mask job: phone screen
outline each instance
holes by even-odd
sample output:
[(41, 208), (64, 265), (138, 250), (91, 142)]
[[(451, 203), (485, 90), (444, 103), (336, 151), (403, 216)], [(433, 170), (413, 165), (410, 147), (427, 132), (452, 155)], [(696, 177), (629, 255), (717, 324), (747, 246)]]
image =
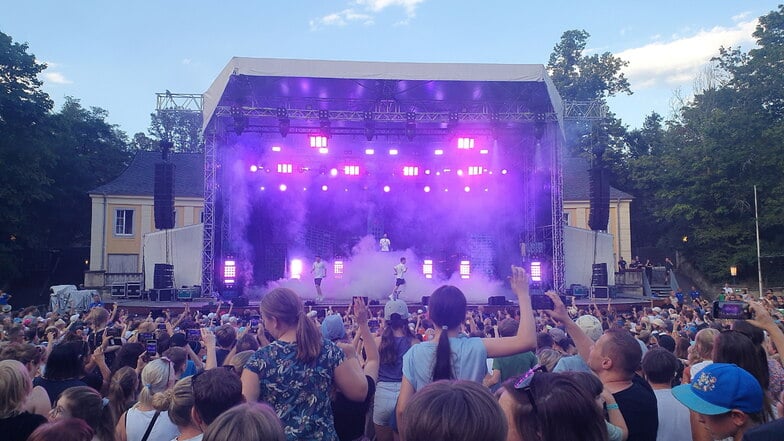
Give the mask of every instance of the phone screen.
[(140, 332), (138, 341), (148, 341), (153, 340), (153, 334), (151, 333), (141, 333)]
[(200, 329), (188, 329), (187, 332), (187, 340), (190, 341), (199, 341), (201, 337), (201, 333)]
[(157, 355), (157, 341), (153, 340), (148, 340), (146, 343), (146, 354), (151, 357)]
[(371, 319), (369, 320), (368, 321), (368, 326), (371, 332), (374, 333), (378, 331), (379, 327), (379, 321), (376, 319)]

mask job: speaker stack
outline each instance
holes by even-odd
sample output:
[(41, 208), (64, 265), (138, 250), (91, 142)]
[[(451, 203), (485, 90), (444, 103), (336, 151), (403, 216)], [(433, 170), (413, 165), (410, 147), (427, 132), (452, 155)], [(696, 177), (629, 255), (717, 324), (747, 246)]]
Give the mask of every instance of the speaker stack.
[(161, 230), (174, 228), (175, 223), (174, 214), (174, 164), (169, 162), (155, 163), (154, 197), (154, 219), (156, 229)]
[(609, 294), (608, 282), (607, 263), (600, 263), (592, 265), (592, 275), (591, 284), (593, 288), (594, 298), (608, 298)]
[(603, 165), (596, 165), (590, 171), (589, 193), (590, 197), (589, 226), (592, 231), (605, 231), (608, 229), (609, 219), (610, 189), (608, 171)]

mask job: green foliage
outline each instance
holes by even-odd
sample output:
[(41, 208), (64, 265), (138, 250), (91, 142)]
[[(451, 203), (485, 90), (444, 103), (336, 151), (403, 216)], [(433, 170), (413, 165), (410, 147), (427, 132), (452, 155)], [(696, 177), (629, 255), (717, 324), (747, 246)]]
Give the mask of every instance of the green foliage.
[(175, 111), (160, 111), (155, 113), (151, 114), (151, 124), (148, 132), (155, 138), (156, 142), (162, 140), (170, 140), (173, 144), (173, 150), (176, 152), (204, 152), (204, 143), (201, 134), (201, 127), (202, 121), (201, 114), (195, 112)]

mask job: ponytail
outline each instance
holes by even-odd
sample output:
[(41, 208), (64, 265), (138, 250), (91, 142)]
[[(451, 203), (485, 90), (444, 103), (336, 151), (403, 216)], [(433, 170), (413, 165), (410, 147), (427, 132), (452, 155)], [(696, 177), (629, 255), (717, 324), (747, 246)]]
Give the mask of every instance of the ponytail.
[(436, 325), (441, 327), (441, 333), (438, 341), (432, 375), (432, 381), (455, 378), (452, 365), (452, 354), (449, 341), (448, 330), (457, 328), (465, 317), (467, 308), (467, 303), (464, 295), (461, 290), (456, 287), (448, 285), (443, 285), (435, 290), (430, 297), (429, 304), (429, 311), (430, 317)]
[(432, 376), (432, 381), (445, 380), (450, 380), (454, 379), (454, 374), (452, 368), (452, 356), (448, 333), (448, 326), (443, 326), (437, 345), (435, 360)]
[(308, 316), (304, 312), (302, 303), (298, 295), (288, 288), (275, 288), (264, 296), (260, 304), (260, 309), (263, 314), (273, 317), (288, 326), (296, 327), (297, 360), (306, 364), (311, 364), (317, 359), (321, 351), (323, 343), (323, 338), (320, 331)]
[(321, 351), (323, 343), (323, 338), (321, 333), (315, 325), (311, 318), (306, 315), (302, 310), (299, 310), (296, 328), (297, 350), (296, 359), (306, 364), (311, 364), (317, 359)]

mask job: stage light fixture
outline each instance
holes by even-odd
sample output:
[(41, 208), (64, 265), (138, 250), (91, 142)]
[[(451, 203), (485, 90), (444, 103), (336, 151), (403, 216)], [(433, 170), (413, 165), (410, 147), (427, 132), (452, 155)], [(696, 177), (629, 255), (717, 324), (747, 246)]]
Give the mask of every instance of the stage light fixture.
[(279, 146), (272, 146), (271, 149), (272, 152), (281, 152), (282, 150), (283, 149)]
[(368, 111), (363, 114), (364, 124), (364, 130), (367, 141), (372, 141), (375, 135), (375, 121), (373, 112)]
[(336, 279), (341, 279), (343, 275), (344, 269), (344, 262), (341, 260), (335, 260), (333, 263), (333, 273)]
[(242, 108), (238, 106), (233, 106), (230, 111), (230, 114), (233, 120), (234, 131), (239, 137), (244, 131), (247, 126), (248, 121), (246, 117)]
[(254, 173), (258, 171), (258, 166), (256, 165), (251, 165), (249, 169), (249, 170), (251, 170), (249, 171)]
[(327, 154), (328, 152), (328, 148), (324, 147), (320, 148), (319, 149), (319, 153), (322, 154)]
[(442, 149), (436, 149), (434, 152), (435, 155), (440, 156), (444, 154), (444, 150)]
[(431, 187), (426, 185), (427, 186), (424, 186), (423, 190), (425, 191), (423, 192), (429, 193), (431, 191)]
[(403, 169), (403, 175), (406, 176), (418, 176), (419, 174), (419, 168), (415, 166), (404, 166)]
[(487, 149), (481, 149), (480, 152), (480, 154), (485, 155), (489, 154), (489, 150)]
[(310, 139), (310, 147), (315, 148), (325, 148), (328, 146), (327, 143), (327, 138), (323, 136), (310, 136), (309, 141)]
[(461, 279), (469, 279), (470, 277), (470, 261), (468, 260), (461, 260), (460, 262), (459, 271)]
[(453, 133), (457, 128), (459, 124), (459, 114), (456, 112), (450, 112), (448, 115), (448, 119), (447, 128), (448, 134), (452, 135)]
[(426, 169), (424, 172), (425, 175), (429, 175), (431, 174), (431, 170), (430, 169)]
[(383, 191), (386, 193), (390, 192), (391, 190), (390, 186), (386, 185), (383, 187)]
[(287, 189), (287, 185), (285, 184), (280, 184), (279, 186), (279, 190), (282, 191), (286, 191)]
[(501, 172), (502, 175), (504, 175), (508, 174), (508, 170), (506, 169), (502, 169)]
[(482, 166), (469, 166), (468, 169), (468, 174), (469, 176), (473, 176), (482, 175), (484, 170)]
[(375, 153), (374, 149), (368, 148), (369, 149), (365, 149), (365, 154), (368, 155), (374, 155)]
[(293, 168), (292, 164), (279, 163), (278, 165), (277, 163), (277, 172), (283, 174), (290, 174), (293, 172)]
[(428, 279), (432, 279), (433, 275), (433, 260), (431, 259), (425, 259), (423, 262), (423, 267), (422, 271), (424, 276)]
[(265, 186), (260, 186), (260, 190), (263, 191), (266, 189)]
[(470, 192), (471, 190), (469, 186), (465, 186), (464, 189), (465, 192)]
[(291, 279), (300, 279), (302, 275), (303, 271), (303, 261), (300, 259), (291, 259), (289, 269)]
[(333, 168), (329, 170), (331, 171), (329, 172), (331, 177), (336, 177), (338, 174), (339, 173), (337, 168)]
[(462, 169), (458, 169), (456, 173), (459, 176), (463, 176), (464, 173)]
[(290, 118), (288, 117), (288, 113), (286, 108), (281, 107), (277, 109), (277, 114), (279, 126), (279, 131), (280, 135), (284, 138), (289, 134), (290, 128)]
[(501, 121), (500, 114), (496, 113), (492, 113), (490, 116), (491, 128), (492, 136), (494, 140), (498, 140), (500, 134), (501, 126)]
[(388, 154), (394, 156), (399, 154), (399, 153), (398, 149), (390, 149)]
[(326, 191), (328, 190), (328, 186), (326, 185), (322, 185), (321, 188), (322, 191)]
[(474, 138), (458, 138), (458, 140), (457, 145), (458, 149), (465, 150), (472, 149), (474, 148), (475, 140)]
[(531, 280), (534, 282), (542, 282), (542, 267), (541, 262), (537, 261), (533, 261), (530, 265), (530, 270)]
[(236, 282), (237, 270), (236, 265), (236, 261), (232, 259), (228, 259), (224, 261), (223, 272), (224, 285), (228, 287), (233, 286)]
[(406, 114), (405, 135), (409, 141), (413, 141), (413, 140), (416, 135), (416, 112), (407, 112)]
[(348, 176), (358, 176), (360, 173), (360, 167), (357, 165), (348, 165), (344, 166), (344, 174)]
[(323, 110), (323, 109), (318, 112), (320, 131), (323, 136), (327, 138), (331, 138), (331, 126), (330, 115), (328, 110)]

